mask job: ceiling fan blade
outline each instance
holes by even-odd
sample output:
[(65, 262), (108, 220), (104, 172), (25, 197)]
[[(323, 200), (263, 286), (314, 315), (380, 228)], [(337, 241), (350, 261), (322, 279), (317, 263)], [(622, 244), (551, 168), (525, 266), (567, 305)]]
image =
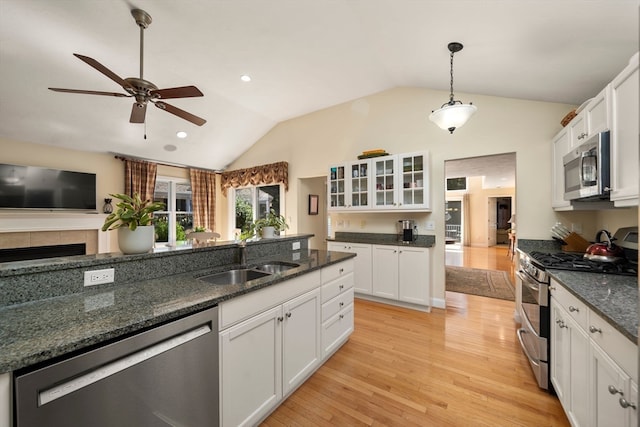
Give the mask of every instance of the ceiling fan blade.
[(162, 99), (180, 98), (195, 97), (200, 97), (204, 95), (197, 87), (193, 86), (184, 86), (180, 87), (152, 90), (151, 93), (153, 95), (158, 95)]
[(146, 114), (147, 104), (141, 104), (136, 102), (133, 105), (130, 118), (130, 123), (144, 123)]
[(201, 126), (206, 123), (206, 120), (187, 112), (169, 104), (162, 102), (157, 102), (153, 104), (159, 108), (177, 116), (193, 123), (199, 126)]
[(74, 53), (73, 55), (80, 59), (97, 70), (117, 83), (124, 88), (133, 88), (133, 86), (103, 65), (94, 59), (87, 56), (82, 55)]
[(47, 88), (53, 91), (59, 92), (70, 93), (84, 94), (97, 95), (109, 96), (120, 97), (131, 97), (131, 95), (121, 94), (123, 93), (109, 92), (98, 91), (82, 90), (69, 89), (59, 88)]

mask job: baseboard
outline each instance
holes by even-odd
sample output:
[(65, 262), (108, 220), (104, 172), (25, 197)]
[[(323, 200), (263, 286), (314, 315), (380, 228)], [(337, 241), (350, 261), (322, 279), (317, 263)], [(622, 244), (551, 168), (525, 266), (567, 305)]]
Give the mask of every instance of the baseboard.
[(355, 293), (355, 297), (361, 299), (380, 303), (402, 307), (425, 312), (430, 312), (432, 307), (417, 304), (383, 298), (378, 297), (370, 295), (364, 294)]
[(446, 303), (445, 299), (437, 298), (431, 298), (431, 306), (434, 308), (446, 309)]

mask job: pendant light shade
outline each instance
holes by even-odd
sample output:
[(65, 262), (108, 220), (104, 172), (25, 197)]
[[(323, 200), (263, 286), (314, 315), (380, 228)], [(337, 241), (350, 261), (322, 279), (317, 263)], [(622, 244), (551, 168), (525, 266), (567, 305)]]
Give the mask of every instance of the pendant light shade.
[(440, 109), (434, 111), (430, 114), (429, 119), (442, 129), (446, 129), (452, 134), (455, 129), (464, 125), (473, 114), (477, 111), (477, 107), (471, 104), (464, 104), (460, 101), (454, 100), (453, 85), (453, 57), (455, 52), (459, 52), (463, 47), (462, 43), (452, 42), (447, 45), (450, 52), (450, 97), (449, 102), (442, 105)]

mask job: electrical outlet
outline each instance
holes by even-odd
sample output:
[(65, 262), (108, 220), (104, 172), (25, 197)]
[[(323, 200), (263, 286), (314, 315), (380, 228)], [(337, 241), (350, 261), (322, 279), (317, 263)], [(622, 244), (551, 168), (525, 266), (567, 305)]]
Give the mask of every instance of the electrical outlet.
[(301, 245), (300, 242), (293, 242), (292, 245), (292, 250), (300, 250)]
[(85, 271), (84, 274), (84, 286), (91, 286), (101, 284), (110, 283), (114, 282), (115, 268), (109, 268), (108, 269)]

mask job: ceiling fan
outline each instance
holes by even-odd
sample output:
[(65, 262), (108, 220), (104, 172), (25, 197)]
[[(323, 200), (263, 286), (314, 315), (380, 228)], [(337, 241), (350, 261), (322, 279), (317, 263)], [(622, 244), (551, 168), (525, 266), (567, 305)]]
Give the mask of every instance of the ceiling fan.
[(149, 102), (161, 109), (200, 126), (206, 123), (204, 119), (164, 102), (163, 99), (171, 99), (203, 96), (202, 92), (194, 86), (188, 86), (160, 89), (149, 81), (143, 79), (143, 51), (144, 31), (152, 22), (151, 16), (143, 10), (133, 9), (131, 13), (140, 29), (140, 78), (130, 77), (123, 79), (93, 58), (75, 53), (75, 56), (119, 84), (127, 93), (110, 92), (56, 88), (49, 88), (51, 91), (84, 94), (120, 97), (131, 97), (135, 98), (130, 117), (130, 123), (144, 123), (145, 119), (147, 106)]

